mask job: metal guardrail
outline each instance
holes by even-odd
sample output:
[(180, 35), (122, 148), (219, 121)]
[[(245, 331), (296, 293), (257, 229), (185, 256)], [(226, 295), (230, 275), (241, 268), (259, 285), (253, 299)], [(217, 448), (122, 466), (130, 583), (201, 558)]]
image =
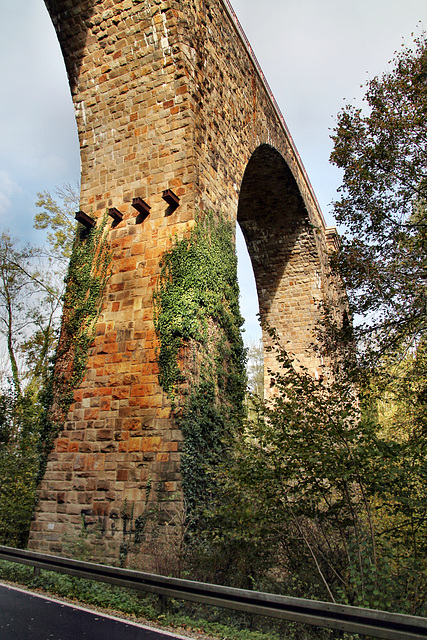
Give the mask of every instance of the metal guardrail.
[(0, 559), (29, 565), (41, 569), (67, 574), (86, 579), (95, 580), (165, 596), (272, 617), (365, 635), (372, 637), (393, 640), (408, 640), (427, 639), (427, 618), (425, 618), (310, 600), (234, 588), (162, 576), (126, 569), (107, 566), (24, 550), (0, 546)]

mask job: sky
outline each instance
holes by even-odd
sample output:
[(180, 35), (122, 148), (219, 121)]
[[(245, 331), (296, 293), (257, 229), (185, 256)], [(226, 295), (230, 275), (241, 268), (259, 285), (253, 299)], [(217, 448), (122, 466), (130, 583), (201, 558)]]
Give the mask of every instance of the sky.
[[(332, 144), (330, 137), (339, 110), (349, 102), (360, 106), (366, 81), (386, 71), (388, 63), (403, 44), (411, 45), (413, 38), (427, 28), (427, 0), (266, 0), (232, 0), (233, 7), (243, 27), (286, 121), (328, 224), (332, 225), (331, 207), (341, 180), (340, 171), (328, 163)], [(32, 226), (37, 191), (51, 190), (65, 183), (74, 183), (79, 179), (80, 163), (74, 114), (64, 66), (54, 30), (42, 0), (0, 0), (0, 193), (0, 231), (6, 230), (23, 241), (43, 242)], [(244, 242), (239, 235), (238, 246), (242, 312), (246, 320), (246, 340), (257, 340), (260, 332), (256, 318), (257, 308), (256, 294)]]

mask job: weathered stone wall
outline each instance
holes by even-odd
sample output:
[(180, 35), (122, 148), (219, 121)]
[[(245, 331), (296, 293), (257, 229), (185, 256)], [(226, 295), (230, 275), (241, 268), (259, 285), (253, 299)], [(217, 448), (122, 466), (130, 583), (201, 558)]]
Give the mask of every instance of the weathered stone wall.
[[(182, 236), (193, 224), (198, 211), (213, 210), (241, 223), (253, 263), (262, 315), (284, 338), (302, 361), (315, 370), (319, 363), (307, 352), (318, 316), (317, 303), (330, 293), (324, 223), (299, 158), (252, 59), (222, 0), (55, 0), (46, 0), (64, 53), (77, 118), (82, 164), (81, 210), (98, 219), (110, 206), (122, 211), (125, 219), (108, 231), (114, 252), (113, 267), (86, 373), (48, 463), (30, 542), (31, 548), (51, 552), (64, 552), (64, 535), (81, 530), (82, 515), (101, 524), (104, 559), (116, 560), (122, 538), (117, 525), (125, 505), (134, 504), (136, 517), (143, 511), (147, 481), (151, 481), (150, 501), (158, 502), (165, 522), (182, 503), (180, 488), (180, 462), (181, 432), (175, 428), (169, 402), (158, 382), (152, 300), (162, 255), (174, 235)], [(132, 198), (139, 196), (151, 205), (150, 214), (143, 219), (131, 206)], [(180, 206), (173, 212), (162, 199), (162, 190), (170, 188), (180, 197)]]

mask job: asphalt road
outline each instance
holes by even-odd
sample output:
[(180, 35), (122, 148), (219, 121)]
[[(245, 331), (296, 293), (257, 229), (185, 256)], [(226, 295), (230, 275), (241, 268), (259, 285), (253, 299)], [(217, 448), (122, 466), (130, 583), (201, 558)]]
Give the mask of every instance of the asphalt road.
[(165, 632), (159, 632), (153, 629), (105, 615), (65, 603), (43, 596), (36, 595), (7, 585), (0, 585), (0, 640), (170, 640), (177, 638), (184, 640), (190, 640)]

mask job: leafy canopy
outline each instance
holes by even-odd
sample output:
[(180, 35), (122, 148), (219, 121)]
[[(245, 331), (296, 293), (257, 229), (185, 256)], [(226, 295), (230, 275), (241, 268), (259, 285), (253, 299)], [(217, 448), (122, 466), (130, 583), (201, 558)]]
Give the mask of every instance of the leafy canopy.
[(330, 161), (344, 170), (341, 198), (335, 205), (336, 220), (346, 227), (351, 235), (343, 237), (343, 246), (339, 260), (341, 269), (354, 311), (368, 317), (369, 325), (363, 325), (363, 332), (375, 335), (376, 343), (370, 343), (374, 350), (394, 349), (398, 344), (413, 345), (425, 333), (427, 316), (427, 253), (427, 44), (424, 36), (415, 41), (414, 49), (404, 49), (398, 54), (390, 71), (368, 82), (365, 99), (367, 111), (347, 105), (340, 113), (333, 137), (334, 143)]
[(69, 259), (71, 256), (77, 225), (74, 214), (79, 209), (79, 192), (78, 185), (65, 184), (61, 187), (55, 189), (56, 200), (49, 191), (44, 191), (37, 193), (37, 197), (36, 206), (38, 210), (34, 217), (34, 228), (42, 230), (48, 229), (47, 238), (53, 254), (57, 258)]

